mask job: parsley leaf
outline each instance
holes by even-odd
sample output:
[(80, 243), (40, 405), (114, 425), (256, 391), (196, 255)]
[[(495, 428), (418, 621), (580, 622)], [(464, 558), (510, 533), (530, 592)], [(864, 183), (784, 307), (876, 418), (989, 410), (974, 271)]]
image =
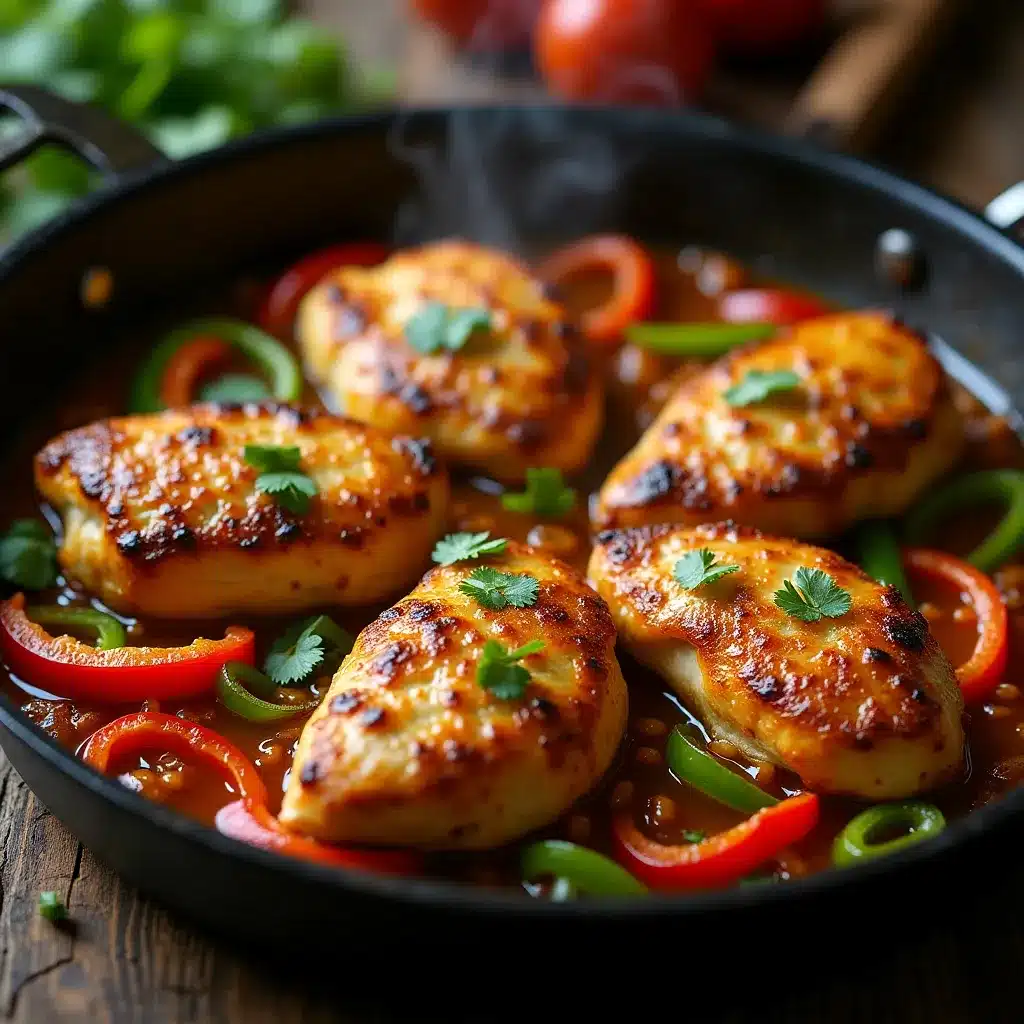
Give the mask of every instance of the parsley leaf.
[(0, 578), (16, 586), (31, 590), (39, 590), (55, 585), (57, 581), (58, 571), (55, 542), (49, 530), (37, 520), (23, 519), (13, 523), (8, 532), (0, 541)]
[(486, 566), (480, 566), (459, 584), (460, 591), (476, 599), (481, 605), (492, 610), (500, 610), (509, 605), (519, 608), (532, 606), (536, 602), (539, 588), (539, 582), (531, 576), (505, 573)]
[(318, 493), (316, 483), (306, 474), (294, 472), (274, 472), (261, 474), (255, 482), (258, 490), (275, 496), (276, 503), (298, 515), (302, 515), (308, 512), (311, 498)]
[(529, 468), (526, 472), (526, 490), (521, 493), (511, 493), (507, 492), (502, 495), (502, 504), (506, 510), (528, 514), (532, 514), (546, 518), (562, 518), (574, 508), (576, 503), (576, 492), (565, 484), (560, 470), (551, 468)]
[(726, 575), (739, 571), (739, 565), (716, 564), (716, 555), (706, 548), (688, 552), (674, 564), (673, 573), (675, 580), (684, 588), (693, 590), (706, 583), (710, 583)]
[(298, 515), (306, 514), (310, 505), (310, 499), (318, 493), (317, 486), (313, 479), (300, 470), (301, 452), (297, 446), (278, 446), (246, 445), (244, 449), (244, 460), (261, 472), (254, 483), (258, 491), (274, 495), (277, 504)]
[(837, 618), (849, 611), (852, 604), (851, 595), (836, 584), (833, 578), (821, 570), (802, 567), (795, 572), (793, 581), (785, 580), (782, 588), (774, 594), (776, 606), (788, 614), (808, 622), (817, 622), (823, 617)]
[(489, 330), (492, 324), (490, 311), (482, 308), (451, 308), (440, 302), (428, 300), (407, 322), (404, 329), (407, 342), (420, 353), (431, 354), (443, 349), (458, 350), (464, 347), (476, 332)]
[(724, 393), (725, 400), (730, 406), (743, 407), (762, 402), (773, 394), (789, 391), (797, 387), (801, 381), (799, 375), (792, 371), (768, 371), (750, 370), (741, 382), (727, 389)]
[(199, 393), (199, 399), (204, 402), (235, 403), (255, 402), (271, 398), (271, 393), (265, 382), (257, 377), (244, 374), (226, 374), (202, 386)]
[(275, 641), (265, 661), (264, 671), (278, 685), (286, 685), (306, 680), (318, 666), (323, 665), (322, 672), (332, 671), (353, 646), (352, 637), (329, 617), (324, 615), (317, 615), (293, 626)]
[(530, 679), (530, 675), (527, 669), (514, 663), (529, 655), (534, 654), (543, 649), (544, 643), (539, 640), (533, 640), (514, 650), (508, 651), (496, 640), (486, 640), (477, 669), (477, 683), (501, 700), (514, 700), (522, 698)]
[(433, 561), (442, 565), (451, 565), (458, 562), (503, 553), (508, 545), (505, 538), (490, 538), (490, 531), (476, 533), (461, 533), (449, 534), (437, 543), (432, 554)]
[(707, 837), (707, 833), (701, 830), (684, 830), (681, 834), (684, 841), (691, 843), (699, 843), (704, 841)]
[(245, 461), (262, 473), (273, 473), (295, 471), (299, 470), (301, 459), (301, 451), (299, 447), (294, 446), (246, 445), (243, 453)]

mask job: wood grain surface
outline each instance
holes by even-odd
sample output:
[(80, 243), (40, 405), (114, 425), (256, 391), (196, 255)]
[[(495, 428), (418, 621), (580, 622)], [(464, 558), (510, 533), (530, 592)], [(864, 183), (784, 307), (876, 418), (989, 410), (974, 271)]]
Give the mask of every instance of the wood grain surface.
[[(258, 962), (183, 923), (120, 883), (46, 812), (0, 754), (0, 1016), (27, 1023), (66, 1020), (116, 1024), (215, 1021), (231, 1024), (317, 1024), (322, 1021), (444, 1020), (449, 1023), (492, 1019), (442, 977), (415, 1012), (390, 1010), (386, 996), (369, 997), (350, 981), (327, 992), (312, 985), (316, 976), (332, 979), (336, 968), (294, 950), (274, 950)], [(1024, 1021), (1024, 1000), (1019, 981), (1024, 960), (1024, 870), (1000, 887), (987, 878), (950, 879), (950, 892), (935, 895), (951, 901), (947, 925), (916, 939), (915, 922), (865, 908), (864, 920), (843, 923), (863, 934), (865, 964), (848, 962), (829, 980), (787, 973), (756, 1008), (734, 1002), (727, 985), (719, 985), (717, 1004), (693, 1016), (684, 997), (672, 1019), (732, 1024), (755, 1019), (761, 1024), (946, 1024)], [(1024, 5), (1020, 0), (966, 0), (967, 13), (908, 102), (896, 126), (877, 140), (876, 156), (978, 207), (1024, 173)], [(307, 0), (306, 7), (322, 20), (342, 28), (356, 52), (401, 67), (405, 96), (414, 101), (537, 95), (530, 81), (502, 82), (452, 61), (442, 41), (431, 33), (411, 30), (403, 16), (403, 0)], [(740, 76), (722, 92), (754, 119), (770, 124), (782, 114), (799, 84), (784, 81), (751, 88)], [(51, 888), (65, 895), (74, 923), (69, 929), (57, 928), (37, 916), (38, 893)], [(742, 971), (743, 957), (782, 954), (765, 935), (748, 937), (724, 957), (726, 971)], [(685, 953), (681, 953), (680, 979), (651, 978), (651, 986), (685, 985)], [(400, 983), (403, 958), (416, 950), (394, 950), (395, 982)], [(894, 948), (893, 929), (910, 936), (906, 947)], [(495, 979), (480, 979), (500, 986), (509, 967), (498, 964)], [(533, 1020), (552, 1020), (539, 1001)], [(1007, 860), (1019, 862), (1019, 850), (1006, 850)], [(629, 979), (615, 979), (619, 994)], [(864, 966), (880, 956), (881, 966)]]

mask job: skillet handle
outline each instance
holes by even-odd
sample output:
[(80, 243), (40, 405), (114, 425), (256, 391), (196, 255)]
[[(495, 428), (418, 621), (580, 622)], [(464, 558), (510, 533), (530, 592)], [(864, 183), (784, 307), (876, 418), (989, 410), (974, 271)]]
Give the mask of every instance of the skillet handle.
[(126, 173), (166, 162), (167, 158), (136, 130), (91, 105), (71, 102), (43, 89), (30, 85), (0, 86), (0, 108), (6, 108), (22, 119), (21, 129), (0, 140), (0, 172), (19, 163), (44, 143), (53, 142), (70, 149), (107, 177), (116, 178)]
[(1024, 180), (1010, 187), (989, 202), (984, 211), (985, 218), (996, 226), (1007, 232), (1012, 232), (1024, 224)]

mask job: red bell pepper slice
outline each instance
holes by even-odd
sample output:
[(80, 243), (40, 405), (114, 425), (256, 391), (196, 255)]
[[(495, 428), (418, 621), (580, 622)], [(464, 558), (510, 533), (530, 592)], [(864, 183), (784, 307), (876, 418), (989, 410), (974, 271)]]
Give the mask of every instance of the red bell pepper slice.
[(415, 852), (403, 850), (368, 850), (335, 846), (287, 832), (263, 804), (239, 799), (224, 806), (217, 813), (215, 821), (217, 829), (223, 834), (259, 848), (327, 865), (345, 868), (352, 868), (402, 876), (419, 873), (422, 859)]
[(212, 371), (228, 362), (232, 351), (231, 346), (218, 338), (199, 337), (183, 345), (173, 353), (164, 370), (160, 386), (160, 398), (166, 408), (176, 408), (190, 405), (195, 399), (199, 381), (205, 376), (212, 376)]
[(218, 733), (197, 723), (176, 716), (153, 712), (139, 712), (119, 718), (95, 731), (82, 747), (81, 756), (85, 762), (103, 774), (110, 774), (117, 764), (147, 751), (167, 751), (184, 758), (198, 757), (206, 764), (215, 768), (243, 799), (256, 804), (266, 805), (268, 797), (266, 786), (256, 767), (240, 750)]
[(804, 793), (762, 810), (732, 829), (698, 843), (676, 846), (663, 845), (642, 835), (629, 815), (619, 815), (613, 823), (613, 843), (616, 857), (630, 872), (653, 888), (665, 890), (685, 890), (726, 886), (737, 881), (790, 845), (806, 837), (818, 823), (820, 802), (814, 793)]
[(972, 656), (955, 671), (965, 702), (975, 704), (989, 696), (1002, 679), (1007, 663), (1009, 647), (1009, 622), (1007, 609), (994, 582), (982, 571), (946, 552), (917, 548), (903, 550), (904, 564), (911, 574), (930, 578), (968, 595), (977, 617), (978, 638)]
[(732, 323), (768, 323), (785, 326), (828, 314), (831, 310), (820, 300), (814, 297), (778, 289), (742, 289), (727, 293), (720, 299), (719, 312), (724, 321)]
[(205, 765), (213, 768), (233, 787), (240, 798), (221, 808), (216, 815), (216, 827), (225, 835), (264, 849), (329, 865), (395, 874), (416, 873), (421, 863), (415, 852), (399, 850), (374, 851), (336, 847), (286, 832), (267, 808), (268, 790), (256, 766), (232, 743), (213, 730), (176, 716), (150, 712), (140, 712), (121, 717), (93, 733), (82, 748), (82, 760), (104, 774), (110, 774), (117, 765), (148, 751), (169, 751), (183, 758), (198, 759)]
[(555, 286), (563, 285), (572, 277), (595, 271), (610, 271), (613, 278), (612, 293), (605, 302), (585, 312), (581, 318), (582, 329), (588, 340), (599, 345), (614, 345), (621, 341), (627, 327), (636, 321), (646, 319), (654, 309), (656, 279), (653, 261), (645, 249), (629, 237), (617, 235), (599, 235), (585, 238), (558, 251), (546, 260), (540, 270), (541, 277)]
[(175, 648), (125, 647), (102, 651), (71, 636), (54, 637), (26, 616), (24, 595), (19, 593), (0, 604), (0, 652), (11, 672), (38, 687), (59, 696), (99, 703), (133, 702), (148, 699), (165, 700), (194, 697), (213, 690), (221, 667), (230, 660), (253, 664), (255, 657), (255, 637), (251, 630), (235, 626), (228, 627), (223, 640), (198, 639), (188, 646)]
[(288, 269), (274, 282), (260, 310), (258, 321), (263, 330), (281, 336), (290, 330), (302, 298), (329, 273), (333, 270), (346, 265), (369, 267), (383, 262), (388, 256), (388, 249), (379, 243), (362, 242), (343, 244), (327, 248), (308, 255)]

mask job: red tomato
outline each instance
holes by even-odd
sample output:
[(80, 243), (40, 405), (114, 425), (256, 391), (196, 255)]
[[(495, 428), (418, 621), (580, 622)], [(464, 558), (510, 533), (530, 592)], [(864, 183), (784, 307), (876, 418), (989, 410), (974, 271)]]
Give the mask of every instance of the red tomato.
[(717, 40), (726, 48), (737, 53), (760, 54), (790, 47), (820, 30), (824, 24), (826, 11), (826, 0), (698, 0), (709, 19)]
[(534, 42), (536, 63), (552, 93), (573, 101), (628, 102), (674, 104), (696, 97), (701, 91), (713, 63), (714, 45), (708, 25), (695, 0), (548, 0), (540, 15)]
[(414, 7), (422, 18), (442, 29), (460, 45), (479, 51), (501, 51), (526, 49), (529, 45), (533, 29), (543, 0), (412, 0)]

